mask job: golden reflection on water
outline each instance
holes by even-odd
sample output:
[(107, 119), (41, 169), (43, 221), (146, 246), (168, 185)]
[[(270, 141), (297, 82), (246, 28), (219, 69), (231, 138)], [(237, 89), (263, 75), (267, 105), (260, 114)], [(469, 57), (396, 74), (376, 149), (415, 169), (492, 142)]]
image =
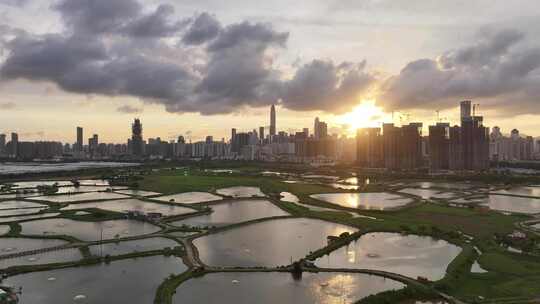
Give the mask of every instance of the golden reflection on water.
[[(352, 194), (348, 194), (345, 200), (347, 205), (352, 208), (359, 208), (361, 205), (364, 209), (368, 209), (368, 210), (373, 208), (369, 203), (368, 199), (364, 198), (363, 200), (361, 195)], [(382, 211), (385, 209), (382, 206), (378, 208)]]
[(347, 251), (347, 258), (349, 263), (354, 264), (356, 261), (356, 250), (348, 248)]
[(318, 299), (317, 303), (330, 304), (346, 304), (353, 303), (354, 299), (350, 299), (351, 296), (358, 287), (356, 284), (354, 277), (348, 274), (333, 275), (329, 280), (312, 280), (309, 288), (315, 296), (314, 298)]

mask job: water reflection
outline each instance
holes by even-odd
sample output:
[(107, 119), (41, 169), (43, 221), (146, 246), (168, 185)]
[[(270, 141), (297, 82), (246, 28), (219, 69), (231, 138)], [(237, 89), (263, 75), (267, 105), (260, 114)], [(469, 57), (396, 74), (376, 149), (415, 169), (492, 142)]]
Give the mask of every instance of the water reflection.
[(332, 193), (330, 194), (319, 194), (311, 195), (310, 197), (330, 203), (350, 208), (374, 209), (381, 210), (403, 206), (413, 201), (412, 200), (401, 196), (388, 193)]
[(63, 245), (67, 243), (66, 241), (54, 239), (45, 239), (23, 238), (0, 238), (0, 255), (17, 253), (25, 251), (29, 251), (39, 249)]
[(205, 264), (216, 266), (271, 266), (288, 265), (297, 260), (306, 256), (309, 252), (327, 246), (327, 236), (337, 236), (344, 232), (352, 233), (356, 230), (347, 226), (311, 219), (279, 219), (253, 224), (198, 238), (194, 242), (200, 253), (200, 257)]
[(335, 304), (354, 303), (370, 295), (376, 294), (384, 291), (400, 289), (406, 287), (402, 284), (389, 279), (361, 274), (320, 273), (316, 274), (304, 272), (301, 280), (294, 280), (290, 274), (284, 273), (216, 273), (207, 275), (184, 282), (177, 289), (173, 299), (174, 304), (206, 303), (210, 304), (219, 303), (254, 303), (263, 304), (286, 303), (307, 304)]
[(9, 267), (16, 266), (37, 265), (53, 263), (58, 263), (73, 262), (81, 260), (83, 257), (79, 249), (73, 248), (75, 249), (69, 249), (58, 251), (18, 257), (0, 260), (0, 269), (4, 269)]
[(281, 199), (281, 201), (288, 202), (298, 203), (299, 202), (299, 198), (295, 195), (289, 192), (282, 192), (280, 193)]
[(239, 186), (237, 187), (233, 187), (218, 189), (216, 192), (221, 195), (234, 197), (235, 198), (239, 198), (260, 197), (265, 197), (264, 193), (262, 193), (260, 189), (256, 187), (249, 187)]
[(35, 197), (31, 198), (34, 200), (54, 202), (60, 203), (79, 202), (87, 201), (104, 200), (120, 199), (124, 198), (128, 198), (128, 196), (123, 195), (115, 193), (107, 192), (90, 192), (88, 193), (67, 194), (61, 195), (55, 195)]
[(76, 221), (68, 219), (46, 219), (21, 223), (21, 234), (26, 235), (69, 235), (84, 241), (96, 241), (102, 239), (106, 240), (111, 239), (149, 234), (160, 230), (160, 228), (149, 223), (132, 220), (114, 220), (99, 222), (88, 222)]
[(47, 207), (47, 205), (36, 203), (17, 200), (15, 201), (6, 201), (0, 202), (0, 210), (11, 209), (28, 208), (32, 208)]
[(172, 202), (186, 204), (193, 204), (211, 201), (222, 200), (223, 198), (219, 196), (204, 192), (187, 192), (153, 198), (152, 199), (158, 200), (166, 202)]
[(28, 208), (24, 209), (16, 209), (4, 210), (0, 210), (0, 217), (16, 216), (23, 215), (34, 214), (38, 213), (42, 210), (47, 209), (45, 208)]
[(4, 283), (11, 286), (24, 288), (20, 303), (29, 304), (42, 304), (46, 303), (63, 304), (72, 304), (75, 296), (82, 295), (87, 300), (79, 303), (119, 303), (142, 304), (153, 303), (157, 287), (171, 274), (178, 274), (183, 272), (187, 269), (179, 258), (171, 257), (156, 256), (152, 257), (115, 261), (109, 264), (104, 264), (24, 274), (8, 278)]
[(212, 213), (193, 217), (170, 223), (173, 225), (179, 226), (186, 225), (198, 227), (215, 226), (222, 226), (249, 221), (261, 218), (279, 216), (285, 216), (290, 215), (267, 200), (255, 199), (250, 200), (243, 200), (225, 203), (214, 204), (210, 206), (213, 211)]
[(45, 213), (41, 214), (33, 215), (28, 215), (16, 216), (10, 217), (0, 218), (0, 223), (5, 223), (17, 221), (21, 221), (35, 219), (39, 219), (46, 218), (55, 217), (60, 215), (60, 213)]
[(484, 205), (488, 206), (491, 209), (495, 210), (513, 212), (517, 213), (532, 214), (540, 213), (540, 199), (530, 198), (517, 197), (501, 195), (489, 195), (482, 200)]
[(153, 212), (162, 214), (165, 216), (169, 216), (186, 214), (196, 212), (195, 209), (172, 205), (148, 202), (135, 199), (128, 199), (124, 200), (120, 200), (101, 202), (71, 204), (61, 210), (77, 210), (91, 208), (97, 208), (110, 211), (127, 213), (128, 212), (139, 212), (145, 214)]
[(117, 242), (109, 243), (98, 245), (89, 246), (89, 249), (92, 255), (101, 256), (110, 255), (112, 256), (117, 255), (121, 255), (136, 252), (142, 252), (147, 251), (160, 250), (166, 248), (166, 247), (173, 248), (181, 245), (173, 240), (167, 238), (157, 237), (155, 238), (150, 238), (138, 240)]
[(10, 226), (6, 225), (0, 225), (0, 235), (2, 235), (7, 234), (10, 230)]
[(446, 199), (454, 197), (455, 195), (454, 193), (446, 192), (442, 192), (438, 190), (423, 189), (413, 188), (407, 188), (399, 191), (400, 192), (415, 195), (427, 200), (428, 199), (434, 198), (441, 199)]
[(370, 233), (363, 236), (357, 241), (352, 243), (333, 252), (329, 255), (316, 260), (316, 264), (321, 267), (336, 268), (376, 269), (400, 274), (414, 278), (420, 276), (425, 277), (431, 280), (437, 280), (444, 277), (448, 264), (461, 252), (461, 248), (442, 240), (436, 240), (429, 237), (424, 237), (412, 235), (405, 236), (400, 234), (392, 233)]
[(540, 187), (515, 187), (508, 189), (495, 191), (492, 193), (507, 194), (520, 195), (527, 196), (531, 196), (540, 197)]

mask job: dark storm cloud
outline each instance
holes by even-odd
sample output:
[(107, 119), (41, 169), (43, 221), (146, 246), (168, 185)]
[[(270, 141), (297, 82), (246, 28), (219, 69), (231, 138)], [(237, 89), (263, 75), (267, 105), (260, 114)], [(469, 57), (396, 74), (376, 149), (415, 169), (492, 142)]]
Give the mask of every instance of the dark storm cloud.
[(206, 75), (196, 89), (197, 97), (202, 108), (202, 113), (211, 114), (223, 112), (225, 107), (233, 108), (243, 105), (258, 106), (270, 104), (277, 101), (280, 87), (279, 78), (279, 72), (273, 69), (269, 63), (270, 58), (266, 57), (266, 51), (273, 47), (284, 47), (288, 38), (288, 33), (275, 32), (270, 25), (244, 22), (227, 26), (208, 47), (210, 57), (206, 69)]
[(457, 66), (472, 66), (479, 67), (489, 65), (497, 64), (500, 58), (508, 52), (510, 48), (524, 38), (524, 34), (515, 30), (502, 30), (494, 33), (483, 31), (477, 35), (483, 35), (477, 43), (477, 44), (460, 49), (444, 54), (439, 60), (443, 67), (448, 69)]
[(445, 53), (437, 59), (423, 59), (411, 62), (401, 70), (400, 74), (390, 78), (382, 87), (383, 95), (381, 99), (388, 109), (428, 108), (435, 109), (443, 109), (454, 105), (458, 99), (474, 99), (489, 108), (496, 106), (512, 113), (540, 113), (540, 92), (538, 88), (540, 84), (540, 48), (532, 47), (520, 32), (509, 30), (495, 32), (484, 33), (482, 38), (473, 45)]
[(221, 50), (230, 49), (240, 46), (250, 46), (264, 50), (269, 46), (274, 45), (284, 47), (289, 37), (289, 33), (282, 33), (274, 31), (269, 24), (258, 23), (254, 24), (247, 22), (235, 24), (227, 26), (212, 44), (209, 45), (208, 50), (211, 52), (217, 52)]
[(191, 75), (179, 66), (130, 54), (123, 56), (111, 56), (110, 52), (100, 40), (86, 39), (81, 39), (74, 36), (66, 37), (60, 35), (30, 36), (26, 35), (17, 38), (9, 43), (10, 56), (5, 61), (0, 71), (0, 75), (5, 79), (16, 79), (20, 78), (53, 82), (66, 91), (86, 94), (127, 95), (158, 99), (182, 98), (187, 92), (183, 91), (186, 83), (190, 83)]
[(390, 110), (416, 108), (441, 109), (452, 106), (460, 99), (469, 98), (489, 106), (494, 105), (505, 107), (514, 112), (540, 112), (540, 50), (533, 47), (523, 33), (516, 31), (483, 31), (473, 45), (446, 52), (436, 59), (421, 59), (410, 62), (396, 75), (382, 81), (366, 68), (366, 62), (354, 63), (335, 63), (329, 60), (316, 60), (296, 66), (290, 79), (286, 79), (275, 63), (275, 51), (286, 47), (290, 33), (277, 31), (270, 24), (243, 22), (222, 26), (215, 17), (207, 13), (202, 13), (191, 19), (182, 20), (174, 19), (174, 11), (171, 5), (162, 5), (148, 12), (137, 0), (62, 0), (53, 7), (60, 13), (66, 29), (63, 33), (35, 35), (0, 25), (0, 46), (5, 58), (0, 68), (0, 76), (3, 81), (18, 79), (51, 82), (67, 92), (113, 96), (133, 96), (148, 102), (164, 105), (168, 112), (196, 112), (209, 115), (235, 112), (246, 106), (258, 107), (276, 103), (293, 110), (319, 110), (336, 113), (351, 110), (374, 86), (379, 85), (381, 104)]
[(349, 63), (344, 63), (337, 65), (330, 61), (314, 60), (298, 69), (293, 79), (286, 83), (284, 87), (283, 104), (288, 108), (296, 110), (321, 110), (331, 112), (339, 112), (349, 110), (359, 103), (359, 97), (374, 84), (375, 78), (365, 71), (365, 62), (357, 64)]
[(213, 39), (218, 35), (221, 29), (221, 25), (219, 21), (214, 16), (207, 13), (203, 13), (197, 16), (181, 40), (186, 44), (191, 45), (198, 45), (204, 43)]
[(117, 108), (117, 110), (118, 112), (128, 114), (132, 114), (141, 113), (143, 109), (139, 108), (129, 105), (124, 105)]
[(92, 39), (83, 39), (76, 37), (66, 37), (61, 35), (55, 34), (39, 36), (25, 35), (19, 36), (7, 44), (7, 48), (10, 52), (10, 56), (5, 61), (0, 71), (2, 76), (9, 79), (23, 78), (33, 80), (49, 80), (55, 82), (60, 82), (71, 71), (78, 66), (107, 59), (107, 54), (104, 46), (100, 41)]
[[(93, 28), (93, 32), (80, 33), (79, 26), (85, 23), (85, 18), (76, 21), (65, 16), (95, 15), (83, 10), (87, 2), (82, 1), (73, 6), (64, 1), (56, 7), (63, 10), (69, 30), (65, 34), (37, 35), (20, 35), (6, 45), (9, 55), (0, 69), (0, 74), (4, 80), (23, 79), (53, 82), (66, 91), (85, 94), (98, 94), (110, 96), (136, 96), (147, 102), (162, 104), (171, 112), (199, 112), (205, 114), (230, 113), (245, 105), (258, 106), (276, 102), (281, 85), (279, 81), (279, 72), (272, 68), (271, 59), (266, 52), (271, 48), (284, 47), (288, 37), (287, 33), (276, 32), (270, 25), (245, 22), (228, 26), (219, 31), (212, 43), (198, 51), (206, 52), (205, 62), (198, 66), (170, 54), (181, 54), (190, 52), (177, 45), (172, 47), (160, 42), (140, 43), (139, 36), (162, 36), (164, 27), (139, 16), (135, 18), (140, 23), (110, 22), (97, 22), (101, 25)], [(161, 6), (149, 19), (159, 15), (160, 20), (170, 13), (168, 6)], [(111, 16), (122, 16), (112, 20), (123, 20), (134, 14), (120, 15), (111, 12)], [(135, 7), (131, 1), (126, 1), (119, 7)], [(132, 31), (126, 36), (124, 29), (134, 29), (133, 24), (137, 24), (137, 31)], [(99, 4), (96, 9), (100, 11), (104, 8)]]
[(74, 32), (80, 34), (99, 34), (109, 32), (115, 32), (120, 30), (128, 22), (140, 16), (143, 7), (136, 0), (116, 0), (112, 1), (106, 0), (63, 0), (53, 6), (61, 15), (66, 25)]
[(132, 0), (63, 0), (53, 7), (60, 12), (63, 20), (69, 29), (76, 35), (117, 34), (121, 34), (135, 37), (146, 38), (155, 38), (172, 36), (178, 33), (186, 24), (186, 20), (171, 20), (175, 11), (173, 6), (169, 4), (165, 4), (159, 5), (152, 13), (144, 14), (142, 5), (138, 1)]
[(158, 7), (155, 12), (137, 19), (126, 25), (123, 31), (129, 35), (137, 37), (162, 37), (171, 36), (177, 33), (185, 25), (185, 21), (177, 21), (175, 22), (169, 21), (170, 17), (174, 14), (174, 7), (167, 4), (163, 4)]

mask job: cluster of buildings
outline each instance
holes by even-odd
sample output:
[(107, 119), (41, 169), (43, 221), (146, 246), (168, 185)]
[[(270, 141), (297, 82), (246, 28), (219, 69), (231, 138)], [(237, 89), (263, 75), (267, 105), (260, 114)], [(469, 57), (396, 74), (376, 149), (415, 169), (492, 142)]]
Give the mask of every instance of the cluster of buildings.
[(195, 159), (211, 159), (244, 160), (331, 163), (337, 160), (354, 162), (356, 148), (354, 139), (328, 134), (328, 127), (326, 123), (316, 118), (314, 123), (313, 134), (309, 133), (309, 128), (305, 128), (300, 132), (292, 134), (277, 130), (276, 122), (277, 122), (275, 105), (270, 108), (270, 126), (266, 127), (262, 126), (251, 131), (240, 131), (235, 128), (231, 128), (231, 135), (228, 141), (223, 138), (217, 141), (211, 136), (207, 136), (204, 141), (188, 142), (180, 135), (176, 141), (169, 142), (163, 141), (159, 138), (150, 138), (146, 143), (142, 138), (142, 125), (137, 118), (132, 126), (132, 137), (128, 142), (128, 150), (134, 158)]
[(503, 136), (499, 127), (494, 127), (490, 135), (490, 145), (489, 152), (490, 158), (494, 161), (525, 161), (539, 159), (540, 157), (540, 139), (536, 143), (532, 136), (521, 137), (518, 129), (512, 129), (510, 136)]
[(483, 125), (483, 117), (476, 115), (475, 107), (469, 100), (460, 103), (460, 125), (452, 126), (448, 123), (440, 122), (428, 127), (429, 135), (423, 135), (423, 123), (411, 123), (400, 126), (392, 124), (383, 124), (381, 128), (368, 128), (358, 129), (356, 138), (328, 134), (328, 125), (316, 117), (312, 129), (306, 128), (294, 133), (278, 131), (275, 105), (270, 108), (270, 125), (247, 131), (242, 131), (232, 128), (229, 140), (222, 139), (216, 140), (211, 136), (207, 136), (203, 141), (189, 142), (181, 135), (175, 140), (165, 141), (158, 137), (145, 140), (143, 136), (143, 124), (136, 118), (131, 126), (131, 135), (126, 144), (108, 144), (99, 142), (99, 136), (95, 134), (88, 138), (85, 144), (83, 127), (76, 127), (76, 142), (70, 145), (57, 142), (20, 142), (17, 133), (12, 133), (10, 142), (6, 142), (6, 135), (0, 133), (0, 156), (18, 159), (83, 159), (106, 160), (187, 159), (209, 159), (267, 161), (279, 161), (316, 164), (330, 164), (337, 162), (355, 163), (364, 168), (379, 168), (389, 170), (415, 170), (428, 168), (432, 171), (455, 171), (468, 170), (475, 171), (487, 169), (492, 161), (532, 160), (540, 156), (540, 141), (535, 143), (533, 137), (520, 137), (518, 130), (513, 130), (509, 137), (503, 135), (498, 127), (494, 127), (490, 135), (489, 129)]
[(472, 105), (471, 101), (462, 101), (461, 106), (461, 125), (452, 126), (448, 123), (439, 122), (429, 128), (429, 136), (422, 136), (423, 123), (412, 123), (398, 127), (393, 124), (383, 124), (382, 128), (375, 128), (359, 129), (357, 133), (357, 162), (361, 167), (376, 168), (384, 168), (390, 170), (413, 170), (428, 167), (431, 171), (458, 170), (483, 170), (489, 168), (489, 129), (483, 126), (483, 117), (474, 115), (471, 110)]
[(429, 126), (429, 144), (428, 148), (429, 160), (429, 166), (432, 171), (449, 170), (468, 170), (475, 171), (488, 169), (490, 164), (489, 155), (489, 129), (483, 125), (483, 117), (475, 115), (474, 107), (470, 101), (462, 101), (460, 105), (460, 110), (461, 126), (451, 126), (447, 123), (438, 123), (434, 126)]

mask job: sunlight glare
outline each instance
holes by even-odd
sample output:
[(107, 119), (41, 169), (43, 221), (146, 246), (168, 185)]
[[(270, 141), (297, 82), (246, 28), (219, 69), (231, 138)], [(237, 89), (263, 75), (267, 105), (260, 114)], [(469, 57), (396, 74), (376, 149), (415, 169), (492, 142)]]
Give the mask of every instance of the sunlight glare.
[(377, 106), (375, 100), (364, 100), (350, 112), (337, 117), (337, 121), (338, 123), (346, 125), (350, 132), (355, 132), (358, 128), (378, 127), (383, 122), (387, 122), (392, 121), (391, 114), (385, 113), (381, 107)]

